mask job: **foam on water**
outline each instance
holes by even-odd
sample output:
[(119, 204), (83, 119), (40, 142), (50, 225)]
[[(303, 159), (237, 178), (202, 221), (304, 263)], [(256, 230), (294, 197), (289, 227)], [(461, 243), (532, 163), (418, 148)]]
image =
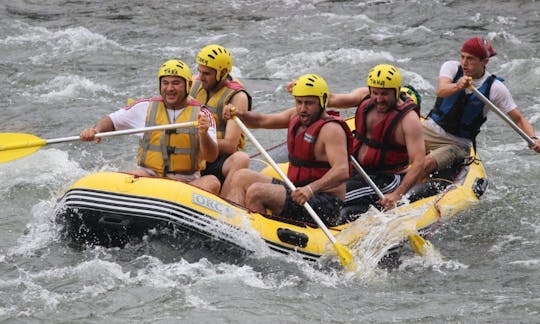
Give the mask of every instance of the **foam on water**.
[(344, 64), (348, 66), (351, 65), (365, 64), (365, 62), (379, 62), (380, 60), (395, 61), (396, 59), (388, 52), (376, 52), (372, 50), (364, 50), (353, 48), (342, 48), (344, 49), (322, 51), (318, 52), (300, 52), (288, 54), (268, 60), (265, 64), (267, 68), (270, 72), (270, 76), (274, 78), (279, 78), (287, 80), (294, 78), (311, 70), (318, 70), (322, 67), (336, 65), (343, 66)]
[(23, 256), (30, 257), (36, 254), (40, 250), (48, 247), (51, 243), (57, 239), (58, 227), (54, 222), (55, 209), (56, 203), (55, 199), (45, 201), (41, 201), (31, 208), (32, 220), (26, 226), (25, 234), (17, 239), (17, 244), (13, 246), (8, 250), (7, 255), (12, 256)]
[(39, 98), (45, 102), (52, 103), (59, 102), (63, 102), (67, 99), (79, 99), (91, 97), (98, 100), (105, 95), (114, 93), (113, 89), (107, 86), (77, 75), (60, 75), (37, 86), (32, 91), (32, 93), (25, 92), (22, 94), (31, 98), (35, 97), (35, 92), (40, 93)]
[(384, 213), (372, 207), (367, 212), (357, 219), (348, 227), (337, 235), (336, 238), (339, 242), (350, 249), (353, 255), (353, 260), (356, 269), (353, 276), (364, 281), (377, 281), (384, 277), (384, 272), (379, 266), (379, 264), (392, 248), (395, 248), (401, 245), (408, 235), (416, 233), (416, 218), (422, 215), (422, 211), (418, 210), (405, 213), (388, 212)]
[(511, 234), (513, 235), (504, 235), (500, 236), (495, 244), (490, 248), (489, 252), (494, 253), (498, 253), (507, 248), (508, 246), (522, 242), (524, 238), (521, 236), (515, 235)]
[[(174, 263), (164, 263), (158, 258), (144, 255), (126, 263), (116, 259), (111, 253), (119, 251), (99, 248), (86, 252), (89, 259), (70, 266), (41, 269), (36, 271), (20, 269), (16, 278), (0, 279), (1, 296), (5, 298), (10, 291), (21, 291), (10, 296), (11, 302), (14, 306), (10, 308), (0, 308), (0, 314), (21, 314), (32, 315), (40, 312), (44, 309), (55, 310), (60, 304), (84, 302), (90, 300), (99, 299), (113, 291), (129, 291), (139, 286), (162, 295), (168, 292), (183, 292), (187, 306), (205, 309), (215, 309), (199, 290), (216, 285), (239, 285), (256, 289), (271, 290), (298, 285), (298, 281), (292, 275), (288, 280), (271, 276), (263, 276), (248, 265), (238, 266), (224, 263), (214, 264), (203, 258), (196, 262), (179, 261)], [(62, 289), (50, 285), (51, 282), (61, 283)]]
[(86, 173), (76, 161), (70, 160), (67, 152), (54, 148), (40, 149), (35, 153), (20, 159), (6, 163), (0, 164), (0, 192), (4, 191), (21, 184), (28, 184), (36, 186), (44, 186), (52, 189), (56, 189), (66, 183), (78, 178)]
[(411, 257), (402, 259), (402, 262), (399, 267), (399, 271), (406, 272), (422, 272), (429, 270), (444, 275), (464, 269), (466, 269), (470, 266), (456, 260), (448, 259), (442, 256), (438, 250), (430, 250), (427, 254), (423, 256), (419, 256), (415, 255)]
[(519, 268), (532, 269), (530, 270), (540, 269), (540, 260), (536, 259), (534, 260), (518, 260), (510, 262), (511, 265), (515, 265)]
[(80, 53), (85, 53), (97, 51), (104, 49), (111, 50), (111, 48), (123, 49), (117, 42), (108, 39), (102, 35), (91, 31), (84, 27), (76, 27), (57, 30), (53, 30), (43, 27), (37, 27), (29, 25), (25, 23), (19, 22), (16, 28), (20, 30), (14, 32), (18, 36), (8, 36), (0, 40), (0, 44), (8, 46), (26, 46), (30, 43), (32, 47), (40, 47), (40, 51), (36, 51), (36, 55), (29, 57), (33, 64), (42, 64), (51, 60), (51, 58), (64, 57)]
[[(67, 267), (47, 269), (43, 269), (36, 272), (20, 269), (17, 278), (0, 281), (0, 286), (4, 292), (15, 290), (21, 286), (26, 287), (20, 294), (12, 295), (13, 302), (17, 301), (18, 309), (9, 311), (16, 313), (24, 312), (30, 315), (45, 309), (54, 310), (59, 304), (97, 296), (113, 289), (117, 289), (128, 283), (132, 280), (129, 272), (125, 272), (118, 264), (97, 259), (96, 260), (84, 261), (76, 265)], [(59, 290), (49, 286), (50, 281), (63, 282), (64, 288)]]
[[(57, 149), (43, 149), (27, 157), (8, 163), (0, 164), (0, 192), (6, 194), (15, 188), (37, 188), (42, 190), (33, 190), (34, 194), (39, 194), (39, 201), (29, 209), (31, 220), (27, 223), (25, 233), (17, 239), (17, 244), (11, 247), (7, 252), (8, 256), (19, 255), (32, 255), (55, 240), (57, 235), (57, 227), (54, 221), (54, 212), (57, 200), (63, 193), (67, 185), (87, 173), (77, 163), (68, 158), (68, 153)], [(39, 172), (36, 172), (36, 166), (39, 166)]]

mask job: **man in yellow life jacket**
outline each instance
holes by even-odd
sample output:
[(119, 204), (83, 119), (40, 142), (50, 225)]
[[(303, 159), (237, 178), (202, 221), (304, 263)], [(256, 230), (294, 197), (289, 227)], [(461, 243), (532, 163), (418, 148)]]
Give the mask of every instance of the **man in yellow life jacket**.
[(210, 174), (218, 177), (223, 185), (222, 192), (230, 185), (227, 176), (232, 175), (235, 170), (249, 167), (249, 156), (244, 152), (245, 146), (245, 138), (240, 128), (231, 120), (224, 120), (222, 115), (224, 107), (229, 104), (235, 107), (236, 111), (245, 112), (251, 110), (251, 97), (245, 88), (237, 79), (233, 79), (231, 75), (233, 64), (232, 56), (228, 50), (222, 46), (213, 44), (201, 49), (196, 58), (199, 73), (196, 77), (190, 93), (193, 97), (206, 106), (212, 113), (217, 124), (217, 134), (219, 150), (219, 155), (216, 161), (207, 164), (206, 168), (201, 174), (206, 175)]
[(124, 108), (107, 115), (97, 122), (95, 126), (83, 130), (80, 135), (81, 141), (101, 141), (94, 136), (98, 133), (126, 129), (133, 129), (159, 125), (163, 125), (193, 121), (198, 121), (197, 127), (181, 128), (170, 130), (158, 130), (141, 134), (138, 152), (137, 163), (138, 167), (130, 173), (139, 176), (166, 177), (186, 182), (216, 194), (220, 191), (220, 183), (216, 176), (201, 176), (200, 172), (205, 168), (206, 161), (214, 162), (218, 155), (218, 147), (216, 135), (215, 121), (211, 113), (188, 94), (192, 83), (192, 75), (188, 66), (180, 60), (173, 59), (167, 61), (159, 68), (158, 77), (158, 88), (160, 92), (160, 96), (148, 99), (140, 99)]

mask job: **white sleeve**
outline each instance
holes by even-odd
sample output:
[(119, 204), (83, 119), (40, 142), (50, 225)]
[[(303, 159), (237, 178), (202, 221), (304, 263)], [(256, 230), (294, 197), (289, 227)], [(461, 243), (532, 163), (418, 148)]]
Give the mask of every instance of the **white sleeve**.
[(509, 112), (517, 107), (510, 92), (507, 88), (501, 81), (496, 79), (493, 83), (490, 92), (489, 98), (493, 103), (496, 106), (500, 109), (505, 113)]
[(201, 113), (207, 116), (210, 120), (210, 126), (208, 129), (207, 134), (211, 137), (213, 141), (217, 143), (217, 136), (216, 123), (214, 118), (212, 114), (208, 109), (204, 108), (202, 108), (201, 111)]
[(217, 143), (217, 139), (216, 128), (210, 127), (207, 132), (208, 134), (215, 143)]
[(446, 77), (452, 80), (454, 79), (454, 78), (457, 74), (459, 66), (460, 63), (456, 61), (447, 61), (441, 66), (439, 74), (439, 77)]
[(137, 128), (141, 128), (145, 127), (146, 117), (150, 101), (143, 101), (136, 104), (116, 111), (110, 114), (109, 116), (111, 119), (116, 130), (132, 129)]

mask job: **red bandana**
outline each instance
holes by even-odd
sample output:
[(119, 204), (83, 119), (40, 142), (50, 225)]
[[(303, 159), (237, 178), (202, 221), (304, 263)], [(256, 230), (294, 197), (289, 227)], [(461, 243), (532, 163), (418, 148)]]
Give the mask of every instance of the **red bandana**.
[(482, 59), (483, 59), (497, 55), (493, 48), (491, 44), (488, 40), (477, 37), (473, 37), (465, 42), (462, 47), (461, 51), (468, 53)]

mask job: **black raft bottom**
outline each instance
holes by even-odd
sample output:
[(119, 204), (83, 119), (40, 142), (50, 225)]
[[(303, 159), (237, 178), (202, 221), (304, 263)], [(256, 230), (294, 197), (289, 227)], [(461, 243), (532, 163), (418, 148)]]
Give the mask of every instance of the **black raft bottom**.
[(86, 211), (82, 214), (69, 208), (58, 214), (56, 220), (62, 227), (60, 231), (61, 239), (68, 243), (71, 248), (82, 249), (93, 246), (100, 246), (108, 248), (115, 247), (123, 248), (128, 247), (137, 247), (143, 253), (149, 253), (157, 256), (164, 262), (175, 262), (183, 259), (189, 262), (195, 262), (203, 258), (207, 259), (212, 262), (225, 262), (242, 264), (252, 252), (241, 247), (222, 240), (216, 239), (207, 235), (183, 228), (169, 221), (137, 218), (121, 215), (108, 214), (101, 211)]

